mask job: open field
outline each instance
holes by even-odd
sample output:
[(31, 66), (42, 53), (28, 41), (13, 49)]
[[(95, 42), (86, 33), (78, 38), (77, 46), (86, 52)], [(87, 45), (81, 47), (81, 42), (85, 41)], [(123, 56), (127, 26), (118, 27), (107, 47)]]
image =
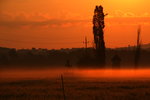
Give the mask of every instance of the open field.
[[(126, 77), (120, 78), (111, 78), (109, 77), (105, 78), (99, 77), (101, 78), (95, 77), (69, 77), (65, 75), (64, 76), (64, 84), (65, 90), (66, 100), (150, 100), (150, 78), (139, 78), (135, 77), (125, 78)], [(63, 100), (63, 96), (61, 80), (60, 76), (59, 75), (56, 77), (47, 77), (39, 79), (34, 77), (35, 78), (25, 78), (21, 79), (9, 78), (1, 78), (0, 83), (0, 100)]]

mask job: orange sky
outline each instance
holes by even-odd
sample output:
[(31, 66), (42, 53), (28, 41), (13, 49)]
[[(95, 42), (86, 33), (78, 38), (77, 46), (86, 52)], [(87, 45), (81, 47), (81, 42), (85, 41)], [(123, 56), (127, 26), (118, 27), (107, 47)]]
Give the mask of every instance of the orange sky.
[[(138, 25), (142, 25), (142, 43), (149, 43), (150, 31), (150, 0), (1, 0), (0, 3), (0, 46), (6, 47), (19, 48), (30, 48), (34, 47), (39, 48), (47, 48), (51, 49), (79, 47), (83, 47), (84, 46), (82, 42), (84, 41), (84, 38), (86, 35), (90, 42), (93, 40), (92, 25), (92, 21), (93, 11), (96, 5), (102, 4), (104, 6), (105, 12), (109, 14), (105, 20), (106, 24), (105, 31), (105, 35), (106, 47), (119, 47), (131, 45), (135, 45)], [(92, 46), (92, 43), (90, 43), (89, 46)]]

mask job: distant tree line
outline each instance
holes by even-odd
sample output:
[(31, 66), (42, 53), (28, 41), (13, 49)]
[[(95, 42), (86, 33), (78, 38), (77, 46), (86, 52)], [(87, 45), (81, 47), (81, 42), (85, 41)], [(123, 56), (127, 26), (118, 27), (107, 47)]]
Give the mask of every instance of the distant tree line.
[[(93, 59), (92, 59), (95, 55), (93, 48), (87, 48), (86, 53), (84, 48), (79, 48), (65, 49), (53, 50), (55, 49), (50, 50), (46, 49), (38, 49), (34, 48), (30, 49), (20, 49), (18, 50), (10, 48), (2, 48), (1, 46), (0, 51), (0, 66), (1, 68), (14, 67), (18, 66), (19, 67), (47, 67), (64, 67), (68, 64), (72, 65), (72, 67), (74, 66), (78, 67), (77, 66), (81, 67), (82, 66), (89, 66), (93, 67), (92, 65)], [(134, 47), (128, 47), (126, 48), (106, 49), (106, 66), (112, 66), (112, 60), (113, 56), (117, 54), (121, 59), (121, 67), (125, 66), (129, 66), (129, 67), (134, 65), (134, 59), (135, 51)], [(139, 62), (140, 66), (150, 66), (150, 49), (142, 49), (141, 52), (141, 58)]]

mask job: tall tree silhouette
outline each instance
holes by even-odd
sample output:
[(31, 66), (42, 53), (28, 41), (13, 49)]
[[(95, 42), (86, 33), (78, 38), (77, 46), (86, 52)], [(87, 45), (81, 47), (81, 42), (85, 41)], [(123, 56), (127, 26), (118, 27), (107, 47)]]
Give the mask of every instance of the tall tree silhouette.
[(104, 22), (104, 18), (105, 16), (103, 11), (103, 7), (101, 6), (96, 6), (95, 11), (94, 9), (93, 23), (93, 27), (94, 41), (95, 45), (96, 53), (98, 64), (102, 65), (103, 67), (105, 64), (105, 57), (106, 59), (105, 54), (105, 47), (104, 36), (104, 32), (103, 30), (105, 26)]

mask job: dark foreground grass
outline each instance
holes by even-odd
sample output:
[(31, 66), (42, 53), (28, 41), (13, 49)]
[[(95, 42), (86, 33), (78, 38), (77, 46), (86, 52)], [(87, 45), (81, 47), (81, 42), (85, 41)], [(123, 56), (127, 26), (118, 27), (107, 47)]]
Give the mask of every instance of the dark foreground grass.
[[(65, 78), (64, 76), (64, 80), (66, 99), (69, 100), (150, 100), (150, 80), (146, 79), (107, 79), (89, 78), (84, 79), (76, 78)], [(60, 78), (50, 78), (52, 79), (35, 80), (31, 79), (25, 80), (7, 80), (0, 81), (0, 100), (63, 100), (63, 95), (61, 86), (61, 82)]]

